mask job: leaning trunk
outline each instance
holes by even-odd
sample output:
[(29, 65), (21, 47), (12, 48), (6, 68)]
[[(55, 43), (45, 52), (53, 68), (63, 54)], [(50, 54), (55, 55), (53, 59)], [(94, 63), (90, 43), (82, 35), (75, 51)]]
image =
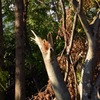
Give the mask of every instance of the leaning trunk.
[(70, 100), (70, 96), (68, 92), (67, 88), (65, 84), (62, 76), (60, 71), (58, 63), (56, 59), (56, 56), (52, 53), (51, 55), (53, 56), (43, 56), (44, 61), (48, 75), (51, 83), (56, 96), (57, 100), (66, 100), (66, 99)]
[[(57, 99), (58, 100), (70, 100), (70, 95), (67, 88), (62, 76), (61, 71), (60, 73), (60, 68), (59, 68), (57, 60), (55, 55), (54, 54), (53, 43), (52, 39), (48, 39), (51, 41), (49, 42), (45, 40), (45, 41), (38, 37), (37, 37), (35, 33), (33, 31), (34, 36), (35, 34), (35, 40), (33, 37), (33, 41), (34, 39), (35, 41), (39, 47), (41, 51), (44, 61), (47, 72), (48, 75), (52, 86), (56, 97)], [(52, 35), (48, 36), (51, 37), (51, 36)]]
[(92, 85), (93, 82), (93, 79), (94, 71), (96, 64), (96, 60), (95, 62), (96, 56), (95, 58), (96, 54), (96, 47), (97, 49), (96, 42), (96, 34), (92, 32), (92, 30), (89, 24), (85, 18), (85, 16), (83, 12), (80, 12), (78, 15), (78, 16), (83, 27), (87, 37), (88, 43), (88, 49), (86, 58), (82, 69), (81, 77), (81, 81), (79, 85), (80, 93), (80, 99), (85, 100), (87, 100), (91, 98), (91, 92), (93, 87), (93, 83)]

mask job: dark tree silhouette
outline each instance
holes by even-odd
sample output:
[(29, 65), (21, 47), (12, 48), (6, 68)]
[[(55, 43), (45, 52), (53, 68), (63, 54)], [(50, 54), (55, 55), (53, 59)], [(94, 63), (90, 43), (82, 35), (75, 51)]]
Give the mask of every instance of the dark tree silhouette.
[(23, 17), (24, 7), (23, 0), (15, 0), (15, 28), (16, 42), (16, 61), (15, 76), (15, 100), (25, 100), (25, 87), (24, 83), (25, 85), (24, 72), (24, 42), (23, 27)]

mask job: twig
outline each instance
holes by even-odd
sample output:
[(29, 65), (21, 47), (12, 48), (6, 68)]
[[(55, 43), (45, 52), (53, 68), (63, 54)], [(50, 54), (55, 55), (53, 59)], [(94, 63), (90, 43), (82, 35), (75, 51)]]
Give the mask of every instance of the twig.
[[(72, 31), (72, 35), (71, 36), (69, 45), (67, 51), (67, 64), (68, 62), (67, 66), (69, 69), (69, 63), (71, 63), (70, 60), (70, 54), (73, 42), (73, 39), (75, 30), (77, 18), (77, 12), (74, 17), (74, 19)], [(68, 79), (67, 78), (67, 74), (65, 72), (65, 76), (64, 80)], [(67, 67), (66, 70), (67, 71), (68, 71)]]
[(63, 0), (60, 0), (61, 4), (61, 6), (63, 14), (62, 19), (63, 17), (63, 28), (62, 32), (63, 30), (64, 39), (65, 43), (64, 48), (61, 54), (61, 58), (63, 54), (67, 47), (67, 43), (66, 32), (66, 13), (65, 9), (64, 2)]

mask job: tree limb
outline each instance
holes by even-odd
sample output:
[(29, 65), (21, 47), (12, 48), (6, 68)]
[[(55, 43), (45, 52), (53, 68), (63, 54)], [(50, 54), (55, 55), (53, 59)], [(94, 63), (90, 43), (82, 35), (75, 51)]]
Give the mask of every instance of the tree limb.
[(66, 13), (65, 9), (64, 2), (63, 0), (60, 0), (60, 2), (63, 14), (62, 13), (63, 23), (62, 21), (63, 25), (63, 29), (62, 32), (63, 30), (64, 40), (65, 42), (64, 49), (63, 49), (61, 57), (62, 57), (63, 54), (65, 50), (68, 51), (66, 50), (67, 48), (67, 43), (66, 30)]
[[(37, 44), (38, 45), (40, 50), (42, 54), (46, 69), (47, 73), (49, 78), (54, 91), (55, 95), (57, 99), (58, 100), (66, 100), (66, 97), (68, 100), (72, 99), (71, 98), (65, 83), (63, 79), (63, 77), (60, 71), (60, 70), (56, 57), (54, 53), (54, 50), (51, 48), (53, 48), (51, 44), (47, 41), (45, 39), (45, 41), (43, 40), (39, 37), (32, 31), (32, 32), (35, 37), (36, 38), (32, 38), (32, 40), (34, 40)], [(53, 40), (48, 39), (51, 41)], [(48, 37), (49, 39), (49, 36)]]
[[(65, 81), (66, 81), (68, 73), (68, 69), (69, 68), (71, 60), (70, 62), (70, 54), (72, 47), (73, 43), (73, 39), (76, 25), (77, 17), (77, 13), (75, 13), (73, 25), (71, 36), (69, 45), (67, 49), (67, 66), (68, 68), (67, 67), (66, 70), (64, 80)], [(74, 73), (73, 72), (73, 74), (74, 74)]]
[(76, 25), (77, 19), (77, 13), (75, 13), (73, 25), (71, 36), (69, 45), (67, 51), (67, 55), (70, 55), (71, 50), (73, 43), (74, 34)]

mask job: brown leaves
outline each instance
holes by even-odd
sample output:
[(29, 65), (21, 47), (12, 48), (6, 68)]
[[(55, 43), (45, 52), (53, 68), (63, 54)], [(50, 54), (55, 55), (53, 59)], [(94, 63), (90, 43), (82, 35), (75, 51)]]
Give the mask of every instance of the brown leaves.
[(49, 42), (45, 40), (43, 40), (44, 42), (44, 47), (47, 51), (49, 48)]
[(35, 96), (32, 96), (34, 97), (28, 100), (52, 100), (55, 96), (53, 90), (51, 86), (50, 81), (48, 81), (48, 83), (45, 89), (45, 90), (42, 91), (42, 90), (38, 92), (39, 93)]
[(86, 54), (87, 45), (85, 40), (80, 38), (76, 38), (73, 43), (73, 45), (71, 53), (72, 59), (73, 61), (77, 61), (79, 58), (80, 55), (82, 57), (85, 58)]
[(93, 7), (94, 3), (94, 1), (92, 0), (83, 0), (83, 9), (87, 9)]

